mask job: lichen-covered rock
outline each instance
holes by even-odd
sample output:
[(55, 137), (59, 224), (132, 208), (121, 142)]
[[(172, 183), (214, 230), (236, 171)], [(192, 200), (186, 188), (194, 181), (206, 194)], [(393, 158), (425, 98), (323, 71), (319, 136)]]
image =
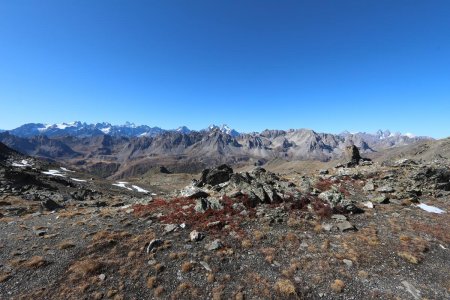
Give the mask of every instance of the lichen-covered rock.
[(318, 195), (319, 199), (320, 199), (327, 202), (332, 206), (330, 207), (334, 207), (341, 203), (341, 202), (344, 198), (342, 194), (339, 192), (333, 190), (329, 190), (324, 192), (323, 192)]

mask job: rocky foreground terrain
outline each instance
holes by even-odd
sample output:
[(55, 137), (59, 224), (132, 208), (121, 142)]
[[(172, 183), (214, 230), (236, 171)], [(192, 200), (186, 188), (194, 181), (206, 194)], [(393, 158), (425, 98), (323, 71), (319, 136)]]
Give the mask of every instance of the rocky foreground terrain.
[(299, 170), (274, 173), (259, 167), (240, 172), (226, 165), (206, 169), (187, 185), (191, 177), (160, 173), (161, 183), (142, 178), (132, 178), (128, 181), (111, 181), (81, 173), (76, 169), (24, 156), (0, 144), (0, 299), (429, 299), (450, 299), (450, 171), (448, 158), (441, 155), (422, 156), (428, 149), (392, 155), (389, 159), (371, 161), (360, 157), (356, 147), (348, 147), (348, 156), (344, 163), (319, 170)]

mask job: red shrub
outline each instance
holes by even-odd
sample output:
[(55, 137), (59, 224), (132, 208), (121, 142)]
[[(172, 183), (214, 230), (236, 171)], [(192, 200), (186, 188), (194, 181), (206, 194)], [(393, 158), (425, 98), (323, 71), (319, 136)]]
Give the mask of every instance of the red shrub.
[(292, 200), (291, 204), (290, 209), (295, 209), (300, 210), (306, 208), (309, 203), (311, 203), (311, 200), (307, 197), (302, 197), (302, 198), (296, 201)]
[(321, 179), (315, 184), (315, 188), (322, 192), (330, 189), (331, 187), (334, 183), (329, 179)]
[(349, 197), (351, 195), (349, 191), (341, 184), (341, 185), (338, 190), (338, 191), (346, 197)]
[[(167, 200), (157, 199), (146, 205), (133, 205), (134, 212), (137, 217), (142, 217), (159, 212), (163, 214), (159, 219), (162, 223), (169, 224), (180, 224), (184, 223), (191, 227), (191, 228), (212, 233), (219, 233), (221, 228), (226, 225), (229, 231), (235, 231), (239, 234), (243, 234), (243, 230), (239, 227), (245, 217), (253, 218), (256, 214), (255, 208), (247, 207), (247, 215), (242, 215), (240, 210), (236, 210), (232, 207), (234, 203), (239, 202), (243, 203), (245, 207), (250, 206), (248, 202), (248, 197), (242, 197), (238, 199), (233, 199), (223, 196), (221, 203), (224, 207), (220, 210), (208, 209), (204, 212), (196, 212), (194, 208), (195, 200), (184, 198), (176, 198)], [(210, 223), (219, 221), (220, 226), (206, 226)]]
[(315, 200), (311, 202), (313, 208), (317, 215), (323, 218), (330, 218), (333, 213), (333, 211), (329, 205), (323, 201), (319, 199), (313, 199)]

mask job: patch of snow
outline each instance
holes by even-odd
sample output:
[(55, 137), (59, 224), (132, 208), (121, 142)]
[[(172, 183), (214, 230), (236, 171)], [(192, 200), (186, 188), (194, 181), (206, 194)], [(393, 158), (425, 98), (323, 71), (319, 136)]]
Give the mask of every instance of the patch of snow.
[(64, 130), (65, 129), (69, 127), (76, 127), (78, 122), (76, 121), (72, 121), (74, 122), (65, 123), (65, 122), (52, 125), (52, 127), (56, 127), (56, 128)]
[(132, 188), (126, 186), (127, 182), (119, 182), (112, 184), (112, 185), (123, 188), (130, 190), (132, 190)]
[(65, 174), (60, 173), (60, 171), (58, 170), (49, 169), (51, 170), (44, 172), (41, 173), (48, 175), (54, 176), (65, 177)]
[(106, 127), (108, 128), (104, 128), (100, 129), (103, 133), (107, 134), (111, 131), (111, 127)]
[(222, 130), (225, 131), (231, 131), (231, 129), (228, 125), (224, 124), (222, 126)]
[(62, 129), (65, 129), (70, 126), (71, 125), (69, 125), (65, 123), (58, 123), (60, 124), (55, 124), (56, 128), (64, 130)]
[(32, 164), (26, 160), (22, 160), (19, 162), (14, 162), (13, 161), (12, 166), (17, 167), (25, 167), (32, 166)]
[(409, 138), (413, 138), (416, 137), (414, 134), (410, 133), (405, 133), (404, 135)]
[(38, 131), (41, 132), (45, 131), (53, 125), (49, 124), (45, 124), (44, 127), (38, 128)]
[(145, 193), (149, 193), (149, 191), (142, 188), (138, 186), (134, 185), (131, 186), (138, 192)]
[(368, 201), (362, 204), (364, 205), (364, 206), (371, 209), (375, 207), (374, 206), (372, 202)]
[(428, 212), (440, 214), (445, 213), (445, 211), (436, 207), (432, 206), (422, 203), (416, 206)]
[(177, 132), (186, 133), (190, 133), (191, 131), (190, 129), (185, 126), (180, 126), (182, 127), (178, 127), (175, 131)]
[(215, 125), (216, 124), (212, 124), (207, 128), (211, 131), (212, 130), (219, 129), (219, 126)]
[(60, 169), (66, 172), (75, 172), (64, 167), (60, 167)]
[(73, 180), (77, 182), (86, 182), (86, 180), (74, 178), (70, 178)]
[(25, 167), (28, 166), (20, 163), (14, 162), (13, 161), (12, 166), (17, 167)]

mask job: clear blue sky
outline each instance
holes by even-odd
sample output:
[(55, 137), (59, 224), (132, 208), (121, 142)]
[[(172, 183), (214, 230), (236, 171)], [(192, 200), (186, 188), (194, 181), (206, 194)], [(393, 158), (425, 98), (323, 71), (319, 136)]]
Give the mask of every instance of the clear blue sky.
[(380, 128), (438, 137), (450, 136), (450, 1), (380, 0), (242, 1), (192, 1), (38, 0), (29, 1), (15, 0), (0, 3), (0, 128), (10, 129), (29, 122), (51, 123), (77, 120), (91, 122), (108, 121), (117, 125), (128, 121), (171, 129), (183, 124), (194, 129), (201, 129), (212, 123), (226, 123), (240, 131), (258, 131), (268, 128), (310, 128), (320, 132), (361, 131), (373, 132)]

